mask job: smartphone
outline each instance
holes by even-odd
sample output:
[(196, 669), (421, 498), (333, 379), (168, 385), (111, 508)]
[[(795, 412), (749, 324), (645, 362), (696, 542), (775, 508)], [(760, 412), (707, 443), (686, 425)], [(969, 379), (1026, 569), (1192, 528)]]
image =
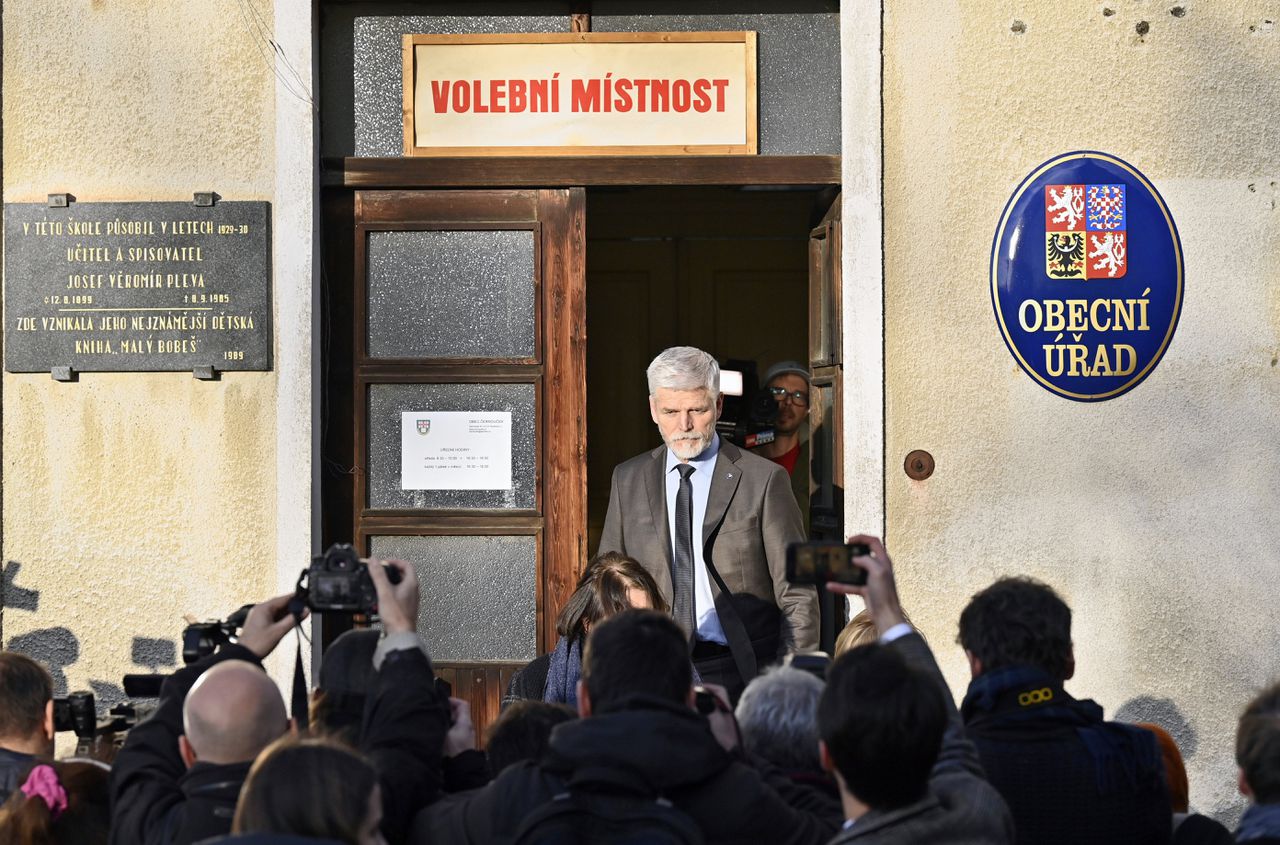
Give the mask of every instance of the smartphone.
[(784, 665), (810, 673), (819, 679), (825, 681), (827, 670), (831, 662), (830, 656), (823, 651), (804, 653), (790, 653), (783, 660)]
[(786, 577), (789, 582), (799, 584), (821, 584), (833, 581), (853, 585), (865, 585), (867, 577), (867, 571), (853, 563), (853, 558), (870, 554), (869, 545), (862, 543), (805, 542), (790, 544), (787, 549)]

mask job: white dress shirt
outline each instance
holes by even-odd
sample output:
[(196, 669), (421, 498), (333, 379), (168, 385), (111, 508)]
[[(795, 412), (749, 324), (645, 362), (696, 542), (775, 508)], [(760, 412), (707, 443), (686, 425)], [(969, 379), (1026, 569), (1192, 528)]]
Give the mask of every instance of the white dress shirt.
[[(711, 485), (720, 444), (720, 437), (714, 434), (711, 443), (699, 456), (687, 462), (695, 469), (689, 478), (692, 489), (692, 508), (693, 585), (696, 638), (723, 644), (728, 643), (715, 609), (711, 580), (706, 568), (703, 553), (703, 529)], [(672, 544), (672, 561), (675, 555), (675, 505), (680, 483), (680, 475), (677, 469), (681, 462), (669, 448), (666, 455), (665, 489), (668, 526)]]

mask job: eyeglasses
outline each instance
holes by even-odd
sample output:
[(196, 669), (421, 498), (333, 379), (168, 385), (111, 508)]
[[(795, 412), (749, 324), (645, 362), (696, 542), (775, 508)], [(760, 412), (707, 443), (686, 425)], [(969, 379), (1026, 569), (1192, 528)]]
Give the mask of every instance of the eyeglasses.
[(788, 391), (784, 388), (780, 387), (769, 388), (769, 393), (780, 403), (789, 400), (792, 404), (804, 407), (809, 406), (809, 393), (802, 391)]

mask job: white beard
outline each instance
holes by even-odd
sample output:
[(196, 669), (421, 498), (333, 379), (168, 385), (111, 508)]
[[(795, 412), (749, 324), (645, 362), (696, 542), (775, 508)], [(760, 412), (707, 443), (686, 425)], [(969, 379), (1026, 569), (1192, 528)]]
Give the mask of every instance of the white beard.
[(668, 447), (677, 457), (683, 461), (691, 460), (697, 457), (709, 447), (711, 439), (695, 433), (682, 435), (677, 439), (666, 440)]

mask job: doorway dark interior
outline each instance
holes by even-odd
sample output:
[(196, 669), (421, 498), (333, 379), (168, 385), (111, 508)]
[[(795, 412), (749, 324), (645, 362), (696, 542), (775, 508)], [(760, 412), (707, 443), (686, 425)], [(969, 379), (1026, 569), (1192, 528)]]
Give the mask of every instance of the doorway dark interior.
[(586, 202), (588, 522), (588, 549), (597, 550), (607, 508), (613, 466), (662, 442), (648, 413), (645, 368), (658, 351), (674, 345), (692, 345), (706, 350), (721, 360), (742, 359), (756, 362), (760, 374), (777, 361), (808, 359), (809, 307), (809, 235), (815, 216), (831, 202), (814, 190), (736, 187), (588, 188)]

